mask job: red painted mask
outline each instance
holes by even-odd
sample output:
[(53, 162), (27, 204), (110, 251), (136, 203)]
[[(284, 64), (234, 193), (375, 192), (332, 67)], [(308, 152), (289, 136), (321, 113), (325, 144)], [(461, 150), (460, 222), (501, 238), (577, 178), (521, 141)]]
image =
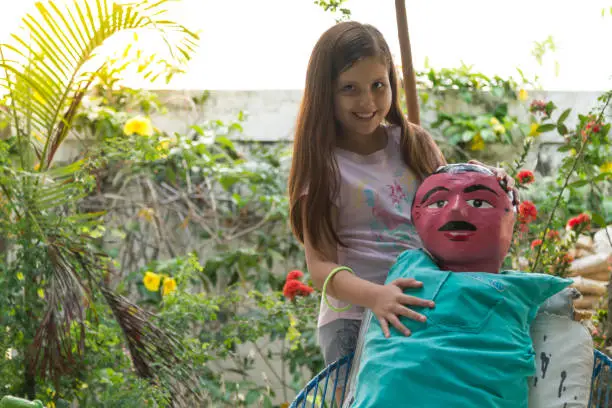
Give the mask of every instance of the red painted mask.
[(498, 273), (511, 244), (515, 217), (511, 199), (500, 185), (495, 176), (472, 171), (456, 173), (439, 173), (426, 178), (417, 191), (412, 211), (413, 222), (425, 247), (436, 259), (442, 269), (458, 272), (466, 271)]

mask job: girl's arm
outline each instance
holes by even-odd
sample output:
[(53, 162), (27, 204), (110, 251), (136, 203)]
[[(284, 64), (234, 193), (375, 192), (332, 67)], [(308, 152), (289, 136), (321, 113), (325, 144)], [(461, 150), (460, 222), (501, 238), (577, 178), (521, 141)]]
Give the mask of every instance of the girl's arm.
[[(404, 294), (402, 289), (422, 287), (422, 283), (412, 279), (398, 279), (387, 285), (379, 285), (358, 277), (347, 271), (340, 271), (334, 275), (327, 286), (327, 294), (339, 300), (371, 309), (378, 319), (386, 337), (390, 336), (389, 323), (406, 335), (410, 335), (410, 331), (399, 321), (398, 314), (414, 320), (425, 321), (425, 317), (405, 306), (406, 305), (433, 307), (433, 302)], [(313, 247), (309, 238), (305, 220), (308, 216), (306, 206), (302, 206), (303, 210), (302, 218), (304, 226), (304, 243), (307, 266), (315, 287), (321, 290), (324, 282), (332, 270), (340, 266), (337, 262), (337, 251), (336, 244), (323, 239), (318, 250)], [(337, 220), (337, 208), (333, 207), (332, 212), (332, 220), (333, 228), (336, 228)]]

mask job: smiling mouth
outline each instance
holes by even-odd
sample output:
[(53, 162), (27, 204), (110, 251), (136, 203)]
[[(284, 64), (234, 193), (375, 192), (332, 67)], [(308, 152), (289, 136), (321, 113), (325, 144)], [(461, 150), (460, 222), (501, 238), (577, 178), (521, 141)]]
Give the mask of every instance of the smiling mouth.
[(376, 112), (366, 113), (361, 113), (353, 112), (353, 115), (359, 119), (362, 120), (369, 120), (373, 118), (375, 116)]
[(441, 227), (438, 231), (445, 231), (444, 236), (450, 240), (455, 241), (466, 241), (473, 235), (477, 229), (473, 224), (463, 221), (450, 221)]

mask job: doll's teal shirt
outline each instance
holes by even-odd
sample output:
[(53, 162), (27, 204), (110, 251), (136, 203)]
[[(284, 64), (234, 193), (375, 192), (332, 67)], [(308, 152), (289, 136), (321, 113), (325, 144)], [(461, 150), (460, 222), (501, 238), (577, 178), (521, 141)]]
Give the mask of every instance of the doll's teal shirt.
[(408, 250), (400, 255), (388, 274), (387, 283), (399, 278), (413, 278), (424, 283), (421, 289), (407, 289), (405, 293), (421, 298), (434, 300), (436, 308), (413, 308), (428, 317), (424, 324), (401, 316), (400, 321), (412, 331), (411, 336), (405, 336), (392, 327), (390, 338), (385, 338), (377, 318), (372, 318), (367, 332), (357, 378), (356, 393), (352, 407), (367, 408), (406, 407), (430, 408), (451, 407), (465, 407), (528, 408), (528, 379), (535, 374), (535, 362), (529, 327), (540, 305), (548, 298), (571, 284), (571, 280), (543, 274), (507, 271), (497, 274), (478, 272), (459, 272), (442, 271), (423, 250)]

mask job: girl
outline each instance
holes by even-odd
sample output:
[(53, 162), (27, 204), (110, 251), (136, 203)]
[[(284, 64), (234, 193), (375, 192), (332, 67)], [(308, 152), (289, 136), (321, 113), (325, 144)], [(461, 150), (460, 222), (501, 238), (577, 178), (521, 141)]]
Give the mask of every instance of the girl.
[(434, 307), (432, 302), (404, 294), (404, 289), (420, 287), (421, 283), (411, 279), (399, 279), (387, 285), (383, 285), (389, 268), (403, 250), (422, 247), (410, 218), (410, 208), (417, 187), (422, 179), (447, 161), (429, 134), (420, 127), (408, 123), (401, 110), (398, 80), (389, 48), (382, 35), (375, 27), (354, 22), (344, 22), (334, 26), (322, 35), (313, 50), (307, 72), (305, 88), (296, 126), (292, 166), (289, 181), (291, 224), (295, 235), (304, 245), (308, 269), (317, 288), (324, 290), (318, 322), (320, 342), (326, 365), (352, 352), (355, 348), (364, 308), (370, 309), (379, 321), (386, 337), (390, 334), (390, 325), (406, 335), (411, 333), (399, 322), (398, 315), (422, 321), (426, 318), (407, 306)]

